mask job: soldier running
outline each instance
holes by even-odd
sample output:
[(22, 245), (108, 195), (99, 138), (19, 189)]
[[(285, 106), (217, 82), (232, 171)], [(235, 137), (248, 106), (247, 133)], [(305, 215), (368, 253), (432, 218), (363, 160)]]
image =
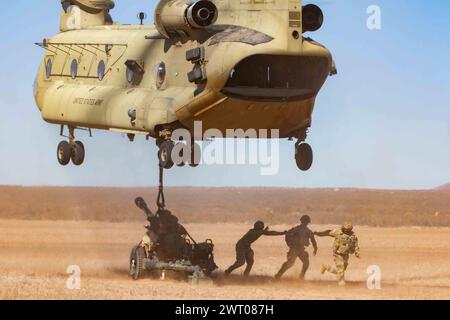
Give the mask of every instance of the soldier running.
[(300, 276), (300, 280), (304, 280), (307, 271), (309, 267), (309, 255), (305, 248), (309, 246), (311, 241), (314, 250), (313, 253), (314, 257), (316, 255), (318, 250), (317, 243), (315, 239), (314, 234), (308, 227), (311, 222), (311, 216), (305, 215), (300, 219), (301, 225), (298, 226), (288, 231), (286, 237), (286, 242), (289, 248), (289, 251), (287, 255), (287, 260), (282, 266), (278, 273), (274, 276), (277, 279), (281, 278), (284, 273), (289, 269), (294, 266), (296, 259), (298, 258), (302, 261), (303, 265), (302, 270)]
[(286, 232), (269, 231), (269, 228), (265, 226), (264, 222), (258, 221), (254, 224), (254, 228), (249, 230), (238, 242), (236, 245), (236, 262), (225, 271), (225, 276), (229, 275), (236, 269), (241, 268), (246, 262), (247, 264), (246, 268), (244, 272), (244, 276), (248, 276), (250, 274), (252, 267), (254, 263), (254, 252), (250, 246), (262, 236), (281, 236), (286, 234)]
[(348, 266), (349, 257), (352, 253), (359, 259), (361, 258), (360, 254), (360, 250), (357, 238), (353, 231), (353, 222), (345, 222), (340, 229), (333, 230), (329, 230), (322, 232), (315, 232), (314, 234), (321, 237), (327, 236), (335, 238), (333, 246), (333, 253), (335, 265), (334, 269), (330, 265), (322, 264), (321, 273), (329, 272), (336, 275), (339, 285), (345, 285), (345, 272)]

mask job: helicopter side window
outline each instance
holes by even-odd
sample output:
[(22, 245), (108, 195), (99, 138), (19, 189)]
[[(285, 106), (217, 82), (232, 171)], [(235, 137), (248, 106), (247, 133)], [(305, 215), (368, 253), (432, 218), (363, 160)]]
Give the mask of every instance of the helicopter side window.
[(139, 61), (133, 60), (128, 60), (125, 62), (126, 68), (126, 78), (129, 83), (133, 85), (137, 85), (142, 81), (145, 71), (142, 63), (137, 62)]
[(76, 59), (73, 59), (71, 65), (71, 69), (70, 71), (72, 79), (76, 79), (78, 72), (78, 63)]
[(156, 81), (157, 88), (161, 88), (166, 78), (166, 66), (164, 62), (161, 62), (158, 66), (157, 68)]
[(103, 60), (101, 60), (98, 65), (98, 77), (99, 81), (102, 81), (104, 79), (105, 75), (106, 68), (105, 63)]
[(52, 72), (52, 68), (53, 64), (51, 59), (49, 57), (46, 63), (45, 69), (46, 77), (48, 80), (51, 76)]
[(126, 70), (126, 76), (127, 80), (129, 83), (133, 83), (134, 76), (134, 72), (131, 68), (127, 67)]

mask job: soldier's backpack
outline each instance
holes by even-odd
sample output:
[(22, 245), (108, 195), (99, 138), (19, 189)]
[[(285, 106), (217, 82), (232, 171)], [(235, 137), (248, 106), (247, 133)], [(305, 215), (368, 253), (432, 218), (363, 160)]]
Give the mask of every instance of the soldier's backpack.
[(296, 235), (296, 228), (293, 228), (288, 231), (285, 236), (285, 241), (288, 247), (292, 247), (294, 243)]
[(286, 244), (290, 247), (307, 247), (310, 245), (308, 229), (300, 226), (290, 229), (287, 233), (285, 237)]

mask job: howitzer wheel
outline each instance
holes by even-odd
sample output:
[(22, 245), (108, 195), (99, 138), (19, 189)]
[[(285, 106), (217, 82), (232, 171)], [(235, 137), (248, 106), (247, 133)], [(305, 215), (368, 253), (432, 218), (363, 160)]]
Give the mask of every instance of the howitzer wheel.
[(140, 246), (137, 246), (133, 248), (133, 249), (130, 256), (130, 275), (134, 280), (138, 280), (142, 275), (144, 271), (144, 263), (145, 253), (144, 249)]
[(189, 164), (190, 167), (194, 168), (199, 166), (201, 159), (201, 155), (202, 151), (200, 145), (194, 141), (191, 145), (191, 158)]
[(158, 155), (160, 167), (165, 169), (169, 169), (173, 167), (174, 163), (172, 159), (172, 153), (174, 146), (174, 145), (173, 141), (169, 140), (165, 140), (160, 144), (159, 149)]

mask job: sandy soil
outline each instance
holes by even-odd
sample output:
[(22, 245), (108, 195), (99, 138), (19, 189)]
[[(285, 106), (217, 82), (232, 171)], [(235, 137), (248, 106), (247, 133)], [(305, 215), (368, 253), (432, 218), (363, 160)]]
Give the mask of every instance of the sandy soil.
[[(226, 280), (220, 278), (215, 283), (195, 285), (169, 280), (155, 280), (145, 279), (133, 282), (128, 276), (128, 258), (131, 247), (139, 241), (143, 233), (143, 223), (127, 223), (0, 220), (0, 298), (5, 299), (305, 299), (450, 299), (450, 228), (381, 228), (359, 227), (355, 230), (360, 238), (363, 260), (352, 259), (347, 273), (348, 285), (343, 288), (337, 286), (332, 275), (321, 276), (319, 272), (320, 264), (331, 260), (331, 239), (323, 238), (319, 239), (320, 250), (318, 256), (312, 259), (311, 268), (306, 282), (299, 282), (297, 278), (300, 269), (298, 264), (279, 283), (271, 280), (285, 258), (286, 250), (283, 237), (265, 237), (255, 244), (256, 260), (253, 275), (245, 281), (240, 275), (241, 270)], [(212, 237), (216, 244), (216, 263), (224, 268), (234, 261), (234, 243), (249, 226), (238, 224), (193, 224), (187, 226), (191, 233), (200, 240)], [(382, 290), (368, 290), (366, 284), (367, 276), (366, 272), (368, 265), (378, 265), (382, 272)], [(81, 269), (81, 290), (70, 290), (66, 288), (67, 275), (66, 270), (69, 265), (78, 265)], [(288, 226), (274, 226), (273, 229), (285, 230)], [(311, 226), (316, 231), (327, 226)]]

